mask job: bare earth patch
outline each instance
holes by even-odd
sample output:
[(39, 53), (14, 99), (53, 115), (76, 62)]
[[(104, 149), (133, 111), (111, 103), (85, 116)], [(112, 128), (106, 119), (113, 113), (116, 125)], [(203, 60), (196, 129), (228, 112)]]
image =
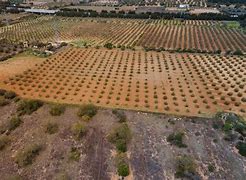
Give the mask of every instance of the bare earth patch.
[(40, 63), (44, 61), (46, 59), (44, 58), (40, 58), (35, 56), (29, 55), (24, 54), (26, 53), (22, 53), (6, 61), (0, 62), (0, 85), (1, 85), (3, 81), (15, 75), (23, 73), (24, 71), (35, 67), (35, 65)]

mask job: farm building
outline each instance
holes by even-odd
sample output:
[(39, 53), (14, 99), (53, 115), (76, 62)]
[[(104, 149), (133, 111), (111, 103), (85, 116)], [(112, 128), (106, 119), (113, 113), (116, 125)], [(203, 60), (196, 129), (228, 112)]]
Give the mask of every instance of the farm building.
[(25, 12), (33, 13), (40, 14), (54, 14), (60, 10), (53, 10), (39, 9), (25, 9)]
[(165, 8), (160, 6), (138, 6), (135, 11), (137, 14), (146, 13), (157, 13), (155, 12), (161, 13), (165, 13)]

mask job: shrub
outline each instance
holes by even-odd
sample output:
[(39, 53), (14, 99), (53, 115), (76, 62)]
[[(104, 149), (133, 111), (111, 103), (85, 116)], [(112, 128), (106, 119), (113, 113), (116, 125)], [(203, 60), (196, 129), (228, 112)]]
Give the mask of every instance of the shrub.
[(50, 110), (51, 111), (49, 111), (52, 116), (59, 116), (64, 113), (65, 109), (65, 106), (61, 105), (53, 105)]
[(4, 180), (23, 180), (23, 178), (19, 175), (14, 175), (10, 174), (12, 175), (8, 175), (7, 179)]
[(10, 142), (10, 138), (8, 136), (4, 135), (0, 136), (0, 151), (4, 149)]
[(246, 143), (244, 142), (238, 142), (236, 146), (236, 147), (239, 151), (238, 150), (239, 154), (241, 154), (242, 156), (246, 156)]
[(196, 165), (193, 159), (189, 156), (183, 155), (185, 156), (182, 156), (178, 158), (177, 157), (176, 166), (176, 174), (175, 172), (176, 177), (180, 178), (185, 177), (186, 177), (186, 174), (195, 174), (196, 172)]
[(113, 44), (111, 43), (107, 43), (103, 46), (106, 48), (111, 49), (113, 48)]
[(212, 164), (209, 164), (208, 167), (209, 172), (214, 172), (215, 168)]
[(52, 134), (56, 133), (57, 132), (59, 128), (57, 123), (49, 122), (45, 125), (45, 133)]
[(4, 95), (6, 92), (6, 90), (0, 89), (0, 96), (4, 96)]
[(237, 50), (233, 52), (233, 55), (243, 55), (242, 51), (238, 50)]
[(16, 93), (12, 91), (7, 91), (4, 95), (5, 98), (8, 99), (12, 99), (16, 97)]
[(67, 173), (63, 172), (59, 172), (61, 173), (58, 173), (54, 179), (55, 180), (70, 180), (70, 178)]
[(22, 122), (23, 121), (19, 118), (21, 117), (15, 116), (17, 117), (12, 117), (9, 122), (8, 125), (8, 130), (11, 131), (15, 130), (18, 126), (19, 127)]
[(108, 136), (108, 140), (115, 145), (118, 151), (122, 152), (126, 152), (127, 150), (127, 143), (130, 141), (131, 137), (131, 132), (127, 124), (125, 123), (120, 124), (118, 127), (117, 127), (114, 129), (113, 130)]
[(96, 115), (97, 111), (97, 107), (92, 104), (89, 104), (81, 106), (78, 112), (78, 116), (80, 117), (87, 116), (91, 118), (95, 115)]
[(246, 124), (243, 120), (238, 122), (234, 125), (234, 127), (235, 131), (236, 131), (245, 137), (246, 135)]
[(121, 123), (126, 122), (126, 116), (124, 112), (118, 110), (114, 110), (111, 112), (119, 118), (119, 122)]
[(72, 147), (69, 154), (69, 159), (75, 161), (79, 161), (80, 157), (80, 153), (78, 149), (76, 147)]
[(43, 147), (41, 146), (43, 145), (38, 144), (35, 144), (31, 145), (24, 149), (24, 150), (17, 153), (16, 158), (15, 160), (18, 165), (22, 167), (26, 166), (33, 163), (34, 160), (36, 156), (38, 156)]
[(20, 101), (18, 105), (17, 110), (18, 111), (20, 115), (28, 114), (28, 115), (32, 114), (32, 113), (40, 108), (43, 104), (43, 102), (38, 100), (24, 100)]
[(129, 175), (129, 166), (128, 164), (126, 155), (123, 153), (121, 153), (116, 156), (116, 160), (117, 172), (119, 176), (121, 176), (125, 177)]
[(0, 106), (4, 106), (10, 103), (8, 102), (10, 101), (6, 100), (3, 96), (0, 96)]
[(85, 125), (79, 122), (74, 124), (73, 124), (71, 128), (71, 130), (73, 134), (76, 138), (77, 139), (79, 140), (80, 139), (84, 136), (86, 132), (86, 128)]
[(125, 140), (120, 139), (115, 142), (116, 149), (120, 152), (126, 152), (127, 150), (127, 144)]
[(187, 145), (183, 143), (183, 139), (184, 133), (182, 132), (176, 132), (178, 133), (174, 133), (170, 134), (167, 138), (167, 141), (171, 143), (173, 145), (175, 145), (179, 147), (179, 148), (183, 148), (187, 147)]

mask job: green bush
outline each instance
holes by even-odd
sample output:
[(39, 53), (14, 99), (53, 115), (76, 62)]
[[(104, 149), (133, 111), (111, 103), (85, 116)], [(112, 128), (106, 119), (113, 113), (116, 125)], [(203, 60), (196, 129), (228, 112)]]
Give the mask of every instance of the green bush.
[(233, 55), (243, 55), (242, 51), (238, 50), (237, 50), (233, 52)]
[(80, 153), (78, 149), (76, 147), (72, 147), (69, 154), (69, 159), (75, 161), (79, 161), (80, 157)]
[(173, 145), (175, 145), (181, 148), (183, 148), (187, 147), (187, 145), (183, 143), (183, 139), (184, 133), (182, 132), (176, 132), (178, 133), (174, 133), (170, 134), (167, 138), (167, 141), (171, 143)]
[(124, 112), (120, 111), (115, 109), (116, 110), (114, 110), (111, 112), (119, 118), (119, 122), (121, 123), (126, 122), (126, 114), (125, 116)]
[(17, 116), (13, 117), (12, 117), (8, 123), (8, 130), (11, 131), (15, 130), (18, 126), (19, 127), (22, 122), (21, 118)]
[(209, 172), (214, 172), (215, 168), (212, 164), (209, 164), (208, 167)]
[(39, 144), (35, 144), (31, 145), (26, 148), (22, 151), (18, 152), (15, 158), (15, 162), (20, 166), (22, 167), (32, 164), (34, 160), (36, 157), (37, 156), (38, 156), (40, 152), (43, 148), (43, 146)]
[(57, 123), (52, 122), (48, 122), (45, 126), (45, 133), (52, 134), (56, 133), (57, 132), (59, 128)]
[(16, 93), (12, 91), (7, 91), (4, 95), (5, 98), (8, 99), (12, 99), (16, 97)]
[(116, 149), (120, 152), (126, 152), (127, 150), (127, 142), (124, 140), (120, 139), (115, 142)]
[(0, 151), (4, 149), (9, 143), (10, 145), (10, 138), (9, 137), (5, 135), (1, 135), (0, 138)]
[(108, 136), (108, 140), (115, 145), (118, 151), (122, 152), (126, 152), (127, 150), (127, 144), (131, 139), (131, 132), (127, 124), (125, 123), (120, 124), (119, 126), (112, 130), (112, 131)]
[(121, 153), (116, 156), (116, 160), (117, 172), (119, 176), (121, 176), (125, 177), (129, 175), (129, 166), (128, 164), (126, 155), (123, 153)]
[(113, 48), (113, 44), (111, 43), (107, 43), (103, 46), (106, 48), (111, 49)]
[(225, 123), (223, 127), (223, 130), (226, 132), (228, 132), (233, 129), (233, 125), (229, 123)]
[(10, 101), (6, 100), (3, 96), (0, 96), (0, 106), (4, 106), (10, 103), (8, 102)]
[(245, 137), (246, 135), (246, 123), (244, 121), (240, 121), (242, 122), (238, 122), (237, 124), (234, 125), (235, 132), (236, 131)]
[(18, 105), (17, 110), (18, 111), (20, 115), (28, 114), (28, 115), (32, 114), (32, 113), (40, 108), (43, 104), (43, 102), (38, 100), (21, 100)]
[(81, 106), (78, 112), (78, 116), (80, 117), (87, 116), (91, 118), (95, 115), (97, 114), (97, 107), (92, 104), (89, 104)]
[(49, 111), (52, 116), (59, 116), (64, 113), (65, 109), (65, 106), (61, 105), (53, 105), (50, 110), (51, 111)]
[(79, 140), (80, 139), (86, 134), (86, 126), (83, 124), (79, 122), (74, 124), (73, 124), (71, 128), (71, 130), (73, 134), (76, 138), (77, 139)]
[(236, 146), (236, 147), (239, 151), (239, 155), (240, 153), (241, 155), (246, 157), (246, 143), (244, 142), (238, 142)]
[(197, 166), (192, 158), (189, 156), (183, 155), (185, 156), (182, 156), (178, 158), (177, 157), (176, 166), (176, 174), (175, 172), (176, 177), (180, 178), (185, 177), (186, 172), (187, 173), (194, 174), (196, 173), (196, 168)]

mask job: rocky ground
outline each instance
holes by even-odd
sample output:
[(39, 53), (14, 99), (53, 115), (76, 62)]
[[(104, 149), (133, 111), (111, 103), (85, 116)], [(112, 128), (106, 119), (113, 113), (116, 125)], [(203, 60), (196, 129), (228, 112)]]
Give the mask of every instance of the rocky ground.
[[(29, 115), (25, 115), (21, 116), (22, 123), (16, 129), (9, 131), (1, 131), (1, 136), (7, 135), (10, 139), (10, 143), (0, 151), (0, 171), (1, 179), (7, 180), (12, 178), (21, 179), (118, 179), (114, 158), (116, 150), (114, 146), (108, 140), (107, 136), (112, 129), (119, 123), (118, 117), (113, 113), (111, 109), (99, 109), (97, 113), (90, 121), (86, 122), (87, 132), (80, 140), (76, 140), (71, 131), (71, 127), (74, 123), (84, 121), (77, 115), (79, 107), (71, 106), (67, 106), (64, 113), (59, 116), (51, 116), (50, 111), (51, 105), (46, 103), (36, 111)], [(211, 119), (191, 117), (180, 117), (162, 114), (155, 114), (132, 111), (125, 111), (121, 111), (126, 115), (127, 123), (131, 131), (132, 137), (128, 145), (127, 155), (129, 160), (130, 174), (126, 179), (176, 179), (175, 174), (177, 170), (177, 158), (181, 156), (187, 155), (193, 159), (193, 163), (196, 164), (195, 173), (186, 173), (185, 178), (190, 179), (234, 179), (241, 180), (245, 179), (246, 171), (245, 167), (246, 163), (246, 158), (239, 154), (235, 146), (236, 140), (231, 141), (225, 140), (225, 132), (220, 128), (215, 128), (215, 123), (218, 119)], [(42, 144), (42, 149), (29, 165), (22, 167), (16, 163), (16, 155), (31, 144)], [(8, 105), (0, 106), (0, 127), (4, 127), (17, 112), (18, 103), (11, 99)], [(183, 132), (183, 143), (186, 147), (181, 148), (167, 141), (167, 138), (171, 133)], [(53, 135), (46, 132), (45, 127), (48, 122), (52, 122), (58, 124), (58, 129)], [(73, 147), (78, 151), (79, 155), (75, 160), (71, 160), (71, 148)]]

